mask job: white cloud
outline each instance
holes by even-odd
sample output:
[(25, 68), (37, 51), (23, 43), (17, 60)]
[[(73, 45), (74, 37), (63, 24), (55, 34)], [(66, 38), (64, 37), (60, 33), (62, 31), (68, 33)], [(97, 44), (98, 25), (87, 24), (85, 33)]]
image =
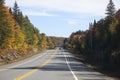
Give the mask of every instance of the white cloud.
[(55, 14), (51, 14), (47, 12), (43, 11), (39, 11), (29, 10), (24, 10), (24, 14), (30, 16), (50, 16), (48, 17), (53, 16), (58, 16)]
[[(30, 1), (26, 0), (17, 0), (17, 1), (19, 5), (20, 6), (29, 8), (30, 7), (34, 8), (41, 9), (41, 8), (49, 11), (62, 11), (66, 12), (79, 13), (83, 13), (83, 14), (85, 13), (93, 15), (104, 15), (106, 7), (109, 1), (110, 0), (28, 0)], [(118, 0), (114, 0), (114, 2), (117, 8), (120, 8), (120, 1)], [(14, 3), (14, 0), (6, 0), (7, 4), (12, 5), (14, 5), (11, 3)]]
[(72, 26), (74, 26), (78, 24), (78, 21), (73, 19), (69, 19), (71, 20), (67, 20), (67, 23)]

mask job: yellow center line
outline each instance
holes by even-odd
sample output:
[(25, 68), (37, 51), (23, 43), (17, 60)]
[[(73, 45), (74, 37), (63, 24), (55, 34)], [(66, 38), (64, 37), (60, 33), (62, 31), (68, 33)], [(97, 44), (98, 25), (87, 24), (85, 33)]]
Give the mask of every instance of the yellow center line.
[(26, 73), (19, 77), (13, 80), (21, 80), (31, 75), (36, 72), (41, 68), (42, 68), (48, 64), (54, 57), (57, 51), (57, 48), (56, 51), (53, 53), (52, 54), (48, 59), (47, 61), (46, 61), (37, 68)]

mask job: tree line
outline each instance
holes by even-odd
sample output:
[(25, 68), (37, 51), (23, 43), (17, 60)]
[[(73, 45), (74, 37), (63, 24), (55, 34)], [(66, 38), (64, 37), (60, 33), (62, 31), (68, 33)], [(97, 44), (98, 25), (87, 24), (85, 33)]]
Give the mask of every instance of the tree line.
[(14, 53), (15, 51), (25, 53), (29, 52), (30, 50), (37, 49), (41, 50), (47, 48), (54, 48), (55, 46), (55, 44), (52, 38), (47, 36), (43, 33), (39, 33), (41, 32), (31, 23), (27, 15), (24, 16), (20, 10), (18, 5), (16, 1), (13, 7), (14, 8), (10, 8), (6, 6), (4, 0), (0, 0), (0, 57), (3, 58), (3, 55), (10, 54), (8, 53), (12, 51)]
[(110, 0), (110, 1), (107, 7), (106, 12), (106, 17), (101, 19), (98, 21), (94, 20), (94, 22), (89, 24), (89, 30), (83, 31), (80, 30), (75, 32), (70, 35), (70, 37), (65, 39), (64, 42), (65, 48), (74, 50), (76, 52), (81, 55), (83, 55), (84, 59), (85, 59), (90, 62), (94, 64), (107, 65), (120, 65), (120, 10), (116, 11), (115, 6), (112, 0)]

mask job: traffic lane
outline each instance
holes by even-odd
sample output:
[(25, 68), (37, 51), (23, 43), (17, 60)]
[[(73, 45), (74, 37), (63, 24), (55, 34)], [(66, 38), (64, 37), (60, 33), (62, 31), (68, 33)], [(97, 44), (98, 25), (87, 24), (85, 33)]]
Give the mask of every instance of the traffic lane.
[[(41, 80), (57, 80), (55, 79), (60, 80), (110, 80), (110, 78), (109, 78), (104, 75), (100, 73), (95, 71), (88, 68), (79, 60), (74, 57), (68, 52), (63, 50), (59, 50), (56, 55), (54, 59), (52, 59), (52, 61), (44, 67), (39, 69), (39, 70), (30, 76), (29, 76), (22, 80), (34, 80), (32, 79)], [(67, 63), (68, 61), (68, 65)]]
[[(41, 56), (41, 54), (36, 55), (28, 59), (26, 59), (22, 61), (7, 65), (3, 66), (1, 66), (0, 71), (1, 69), (0, 74), (0, 80), (13, 80), (17, 77), (21, 76), (21, 75), (26, 73), (38, 67), (38, 65), (42, 64), (45, 60), (46, 62), (46, 58), (47, 60), (49, 56), (50, 58), (50, 55), (56, 50), (49, 50), (42, 54), (44, 56)], [(28, 69), (23, 69), (26, 67), (28, 67), (30, 68)], [(32, 67), (35, 66), (37, 67), (31, 68), (30, 67)], [(36, 58), (37, 57), (39, 58)], [(24, 63), (26, 64), (23, 64)]]
[[(45, 66), (43, 67), (38, 69), (38, 71), (37, 71), (33, 74), (21, 80), (35, 80), (33, 79), (40, 80), (57, 80), (55, 79), (60, 80), (74, 80), (74, 79), (70, 72), (69, 71), (69, 70), (65, 61), (65, 58), (62, 60), (56, 58), (64, 56), (62, 52), (61, 54), (61, 52), (59, 49), (56, 53), (56, 54), (52, 60)], [(29, 70), (29, 67), (25, 67), (28, 68)], [(33, 67), (35, 67), (34, 65)]]
[(46, 51), (46, 52), (38, 54), (35, 55), (29, 58), (27, 58), (23, 60), (9, 64), (1, 66), (0, 67), (0, 72), (3, 71), (8, 70), (8, 69), (17, 67), (21, 66), (25, 65), (24, 66), (29, 64), (29, 63), (34, 61), (40, 58), (41, 58), (48, 53), (50, 52), (48, 51)]
[[(47, 58), (49, 59), (45, 59), (47, 60), (41, 64), (40, 65), (40, 66), (35, 69), (32, 70), (14, 79), (17, 80), (22, 80), (28, 78), (26, 77), (32, 77), (30, 76), (37, 72), (40, 68), (42, 68), (48, 64), (54, 57), (57, 50), (55, 50), (55, 52), (50, 55), (51, 56)], [(38, 77), (40, 76), (35, 76)], [(27, 68), (29, 68), (28, 66)], [(26, 69), (26, 68), (25, 67), (25, 69)], [(32, 78), (30, 78), (30, 79), (31, 79)], [(27, 79), (27, 80), (28, 80), (29, 79)]]
[(73, 56), (68, 52), (63, 53), (66, 55), (66, 60), (67, 58), (68, 64), (69, 64), (71, 69), (74, 73), (77, 78), (76, 80), (111, 80), (111, 78), (104, 75), (96, 71), (85, 66), (85, 64), (84, 64), (78, 59)]
[(55, 79), (60, 80), (74, 80), (74, 78), (70, 72), (65, 60), (64, 56), (63, 51), (59, 50), (55, 57), (48, 65), (41, 69), (41, 71), (43, 71), (45, 75), (47, 73), (47, 76), (46, 77), (42, 77), (44, 76), (42, 73), (41, 75), (42, 79), (40, 80), (49, 80), (47, 79), (52, 80), (57, 80)]
[[(13, 74), (14, 73), (15, 76), (16, 74), (19, 78), (18, 74), (20, 73), (24, 74), (22, 73), (27, 73), (23, 71), (29, 70), (28, 71), (36, 69), (38, 69), (38, 71), (31, 75), (21, 80), (35, 80), (33, 79), (42, 80), (46, 80), (50, 79), (54, 80), (58, 79), (56, 80), (78, 80), (76, 79), (81, 80), (109, 80), (111, 79), (107, 79), (106, 76), (103, 75), (92, 70), (87, 68), (84, 64), (77, 60), (72, 56), (71, 55), (71, 54), (65, 51), (61, 50), (59, 50), (56, 55), (54, 59), (48, 64), (44, 67), (43, 68), (39, 68), (38, 67), (38, 66), (33, 65), (31, 66), (19, 67), (12, 69), (16, 71), (16, 72), (7, 72), (9, 73), (8, 75), (12, 77), (13, 76), (14, 78)], [(14, 80), (10, 78), (9, 77), (7, 78), (2, 77), (4, 78), (0, 78), (2, 80)], [(71, 67), (71, 69), (76, 77), (77, 77), (77, 79), (74, 77), (70, 70)], [(67, 59), (69, 66), (70, 64), (70, 68), (68, 68), (68, 66), (66, 62)], [(65, 58), (66, 56), (66, 60)], [(32, 62), (31, 64), (33, 64)], [(12, 75), (10, 75), (11, 73)]]
[(52, 59), (52, 61), (44, 67), (39, 69), (38, 71), (30, 76), (29, 76), (22, 80), (34, 80), (32, 79), (41, 80), (57, 80), (55, 79), (60, 80), (109, 80), (111, 79), (106, 76), (100, 73), (88, 68), (79, 60), (74, 57), (68, 52), (63, 50), (59, 50), (56, 55), (54, 59)]

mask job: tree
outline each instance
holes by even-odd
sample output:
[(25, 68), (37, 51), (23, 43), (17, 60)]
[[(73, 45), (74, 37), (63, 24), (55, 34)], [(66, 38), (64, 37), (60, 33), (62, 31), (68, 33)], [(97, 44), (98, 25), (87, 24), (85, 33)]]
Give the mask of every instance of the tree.
[(120, 20), (120, 8), (116, 13), (116, 18)]
[(0, 26), (1, 24), (3, 19), (5, 15), (4, 4), (4, 0), (0, 0)]
[[(11, 46), (13, 42), (14, 34), (14, 21), (13, 17), (10, 13), (8, 7), (7, 7), (3, 5), (2, 11), (1, 11), (0, 15), (2, 15), (2, 17), (0, 17), (0, 47), (1, 49), (5, 49), (12, 48), (12, 46)], [(3, 37), (3, 35), (4, 35), (4, 36)]]
[(13, 9), (13, 14), (16, 21), (18, 22), (18, 15), (20, 12), (20, 10), (16, 1), (15, 1)]
[(112, 0), (110, 0), (108, 5), (107, 6), (106, 12), (107, 16), (114, 16), (116, 12), (115, 6)]
[(3, 5), (4, 4), (4, 0), (0, 0), (0, 5)]

